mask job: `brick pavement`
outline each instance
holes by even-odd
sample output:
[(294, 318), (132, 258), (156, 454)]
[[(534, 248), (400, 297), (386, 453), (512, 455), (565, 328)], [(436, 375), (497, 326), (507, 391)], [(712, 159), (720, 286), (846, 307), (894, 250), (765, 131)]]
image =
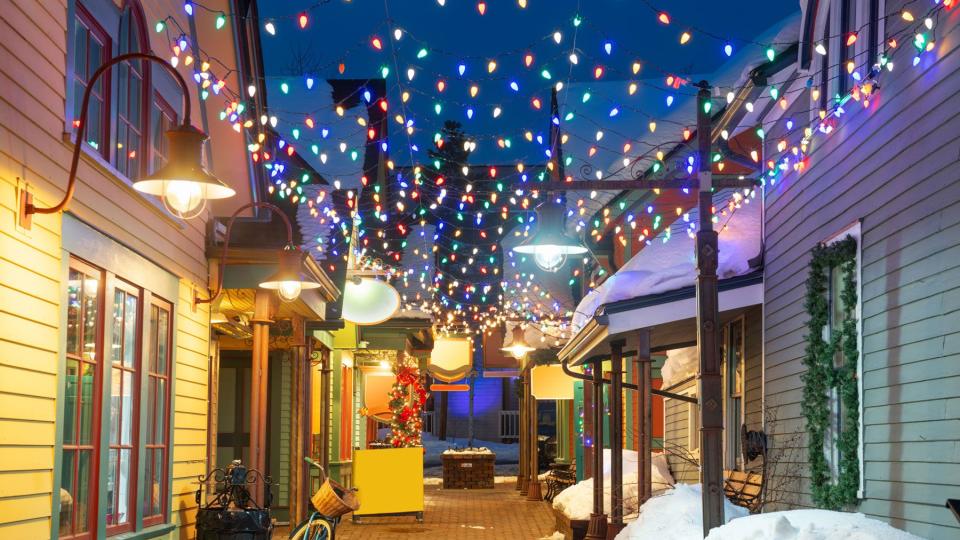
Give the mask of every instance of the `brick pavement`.
[[(496, 484), (495, 489), (467, 490), (444, 490), (439, 486), (425, 486), (425, 500), (424, 523), (417, 523), (413, 516), (369, 518), (364, 518), (363, 523), (353, 525), (348, 515), (337, 529), (336, 540), (379, 540), (403, 538), (463, 540), (486, 539), (502, 539), (535, 540), (551, 534), (554, 530), (554, 517), (547, 502), (529, 502), (516, 491), (514, 483)], [(277, 539), (286, 538), (286, 534), (279, 531), (273, 537)]]

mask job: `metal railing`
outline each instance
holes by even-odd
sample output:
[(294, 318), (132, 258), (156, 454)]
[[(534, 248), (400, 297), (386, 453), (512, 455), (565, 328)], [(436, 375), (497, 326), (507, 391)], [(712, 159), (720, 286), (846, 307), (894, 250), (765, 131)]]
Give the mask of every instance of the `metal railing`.
[(500, 436), (501, 440), (508, 439), (519, 439), (519, 430), (520, 426), (519, 415), (519, 411), (500, 411)]

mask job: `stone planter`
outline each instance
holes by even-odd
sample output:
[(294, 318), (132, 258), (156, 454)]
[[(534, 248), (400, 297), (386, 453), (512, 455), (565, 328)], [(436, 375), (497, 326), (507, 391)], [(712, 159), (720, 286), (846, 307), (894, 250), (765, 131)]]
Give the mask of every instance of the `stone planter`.
[(555, 518), (556, 530), (564, 535), (565, 540), (583, 540), (586, 536), (589, 520), (572, 520), (560, 511), (556, 509), (552, 508)]
[(495, 453), (450, 452), (446, 452), (441, 455), (443, 471), (443, 489), (494, 489), (494, 471)]

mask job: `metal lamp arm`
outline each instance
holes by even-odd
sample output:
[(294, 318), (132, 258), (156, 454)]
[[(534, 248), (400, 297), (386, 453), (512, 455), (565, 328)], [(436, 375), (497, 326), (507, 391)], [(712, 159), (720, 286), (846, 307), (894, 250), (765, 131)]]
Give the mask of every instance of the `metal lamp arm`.
[(87, 126), (88, 107), (92, 89), (99, 78), (114, 66), (125, 61), (140, 59), (158, 63), (173, 75), (183, 93), (183, 125), (191, 125), (191, 109), (192, 109), (188, 87), (181, 74), (167, 61), (157, 56), (151, 54), (135, 52), (121, 55), (111, 59), (98, 68), (87, 82), (82, 99), (78, 130), (76, 137), (67, 187), (62, 200), (53, 207), (37, 207), (31, 203), (26, 203), (24, 211), (26, 215), (35, 214), (52, 214), (63, 210), (72, 199), (75, 189), (77, 172), (81, 150)]
[(215, 289), (208, 289), (209, 296), (205, 299), (194, 294), (194, 304), (210, 303), (218, 297), (222, 291), (223, 277), (230, 241), (232, 228), (236, 219), (242, 211), (252, 208), (266, 208), (274, 211), (281, 217), (285, 224), (287, 235), (287, 244), (293, 244), (293, 228), (292, 223), (289, 218), (280, 207), (270, 203), (264, 202), (252, 202), (241, 206), (232, 213), (227, 224), (224, 243), (218, 266), (217, 284)]

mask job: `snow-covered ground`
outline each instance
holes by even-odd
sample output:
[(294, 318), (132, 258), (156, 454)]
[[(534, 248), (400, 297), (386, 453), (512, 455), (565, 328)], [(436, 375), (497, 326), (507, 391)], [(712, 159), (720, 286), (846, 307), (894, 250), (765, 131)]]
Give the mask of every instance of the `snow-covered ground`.
[[(702, 504), (700, 485), (677, 484), (674, 488), (653, 497), (641, 506), (639, 517), (617, 535), (616, 540), (645, 540), (653, 538), (660, 540), (698, 540), (703, 537)], [(748, 513), (746, 509), (734, 505), (724, 498), (724, 511), (727, 522), (734, 519), (745, 517)], [(737, 540), (747, 540), (743, 536)]]
[[(466, 439), (454, 438), (449, 438), (445, 441), (441, 441), (432, 435), (424, 433), (422, 437), (424, 449), (424, 477), (442, 477), (442, 466), (441, 455), (447, 450), (455, 447), (462, 448), (467, 444)], [(495, 474), (503, 476), (516, 475), (519, 458), (519, 445), (515, 443), (502, 443), (475, 439), (473, 443), (474, 447), (484, 447), (496, 454), (495, 463)]]
[[(586, 479), (564, 490), (554, 498), (553, 507), (572, 519), (589, 519), (592, 510), (593, 490), (593, 479)], [(623, 475), (624, 516), (628, 518), (637, 513), (638, 491), (637, 477), (638, 463), (638, 455), (636, 451), (623, 450)], [(669, 487), (673, 482), (664, 454), (653, 454), (651, 466), (653, 487), (655, 492)], [(604, 504), (605, 512), (610, 513), (611, 476), (610, 471), (610, 449), (604, 449)]]
[(725, 525), (711, 531), (708, 540), (831, 540), (835, 539), (852, 540), (921, 540), (920, 537), (895, 528), (884, 522), (867, 517), (863, 514), (810, 509), (812, 510), (796, 510), (753, 515), (731, 521)]

